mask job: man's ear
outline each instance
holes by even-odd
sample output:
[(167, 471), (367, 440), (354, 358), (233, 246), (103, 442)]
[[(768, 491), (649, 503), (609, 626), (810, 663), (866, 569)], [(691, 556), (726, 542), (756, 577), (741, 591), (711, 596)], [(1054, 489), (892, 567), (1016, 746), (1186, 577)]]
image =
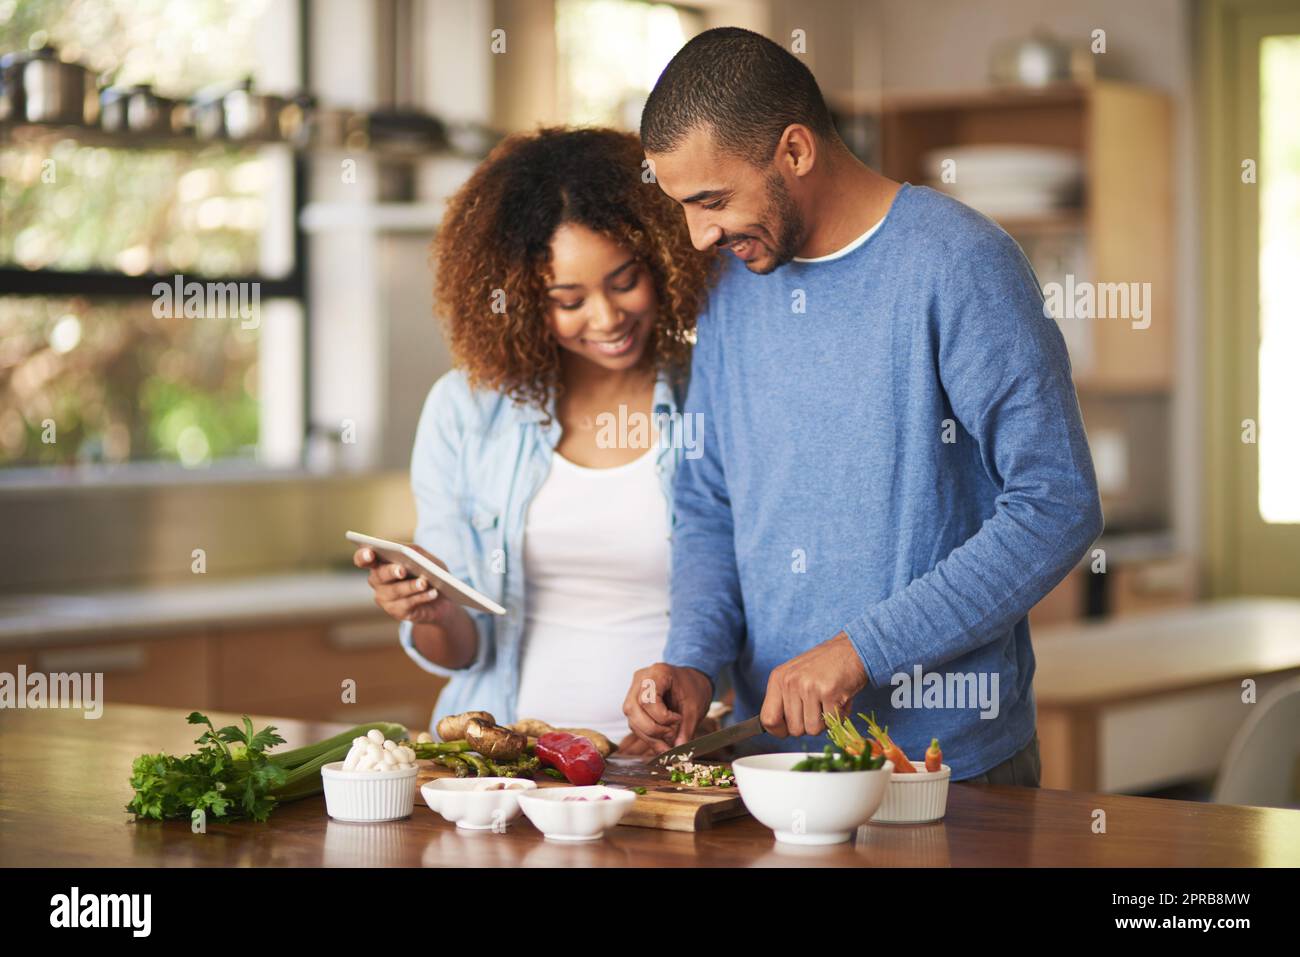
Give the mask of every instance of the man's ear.
[(818, 156), (818, 141), (811, 129), (804, 125), (795, 123), (788, 126), (784, 131), (777, 147), (775, 159), (778, 165), (794, 176), (801, 177), (808, 175), (814, 169)]

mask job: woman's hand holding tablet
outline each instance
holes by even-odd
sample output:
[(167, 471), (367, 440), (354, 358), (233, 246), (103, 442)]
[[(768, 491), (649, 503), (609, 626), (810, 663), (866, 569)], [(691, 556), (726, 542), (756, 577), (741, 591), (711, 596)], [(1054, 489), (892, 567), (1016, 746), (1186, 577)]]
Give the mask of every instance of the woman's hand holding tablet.
[(461, 605), (500, 615), (506, 614), (503, 607), (447, 572), (445, 563), (418, 546), (390, 541), (349, 531), (346, 537), (359, 546), (353, 557), (355, 566), (370, 569), (369, 583), (374, 591), (376, 603), (387, 614), (399, 621), (444, 625), (461, 610), (456, 606)]

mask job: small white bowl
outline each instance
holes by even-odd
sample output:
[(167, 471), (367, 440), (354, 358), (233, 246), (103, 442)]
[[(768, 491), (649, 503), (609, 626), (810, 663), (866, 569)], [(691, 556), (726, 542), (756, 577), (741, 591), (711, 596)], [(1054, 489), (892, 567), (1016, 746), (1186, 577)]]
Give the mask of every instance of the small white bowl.
[(340, 821), (368, 823), (395, 820), (411, 816), (413, 809), (418, 768), (383, 772), (342, 770), (343, 761), (326, 763), (321, 769), (327, 810), (330, 817)]
[(893, 762), (886, 761), (882, 768), (874, 771), (835, 772), (792, 771), (792, 767), (801, 760), (821, 753), (780, 752), (738, 758), (731, 765), (743, 803), (758, 821), (773, 830), (777, 841), (790, 844), (815, 845), (835, 844), (849, 840), (860, 826), (869, 820), (882, 801), (893, 770)]
[(945, 813), (951, 773), (951, 767), (942, 763), (940, 770), (932, 772), (923, 770), (925, 764), (921, 763), (915, 773), (895, 773), (892, 777), (881, 804), (870, 820), (874, 823), (929, 823), (942, 819)]
[(637, 797), (633, 791), (599, 785), (592, 786), (540, 788), (519, 793), (518, 800), (522, 812), (548, 839), (560, 841), (586, 841), (600, 839), (606, 829), (615, 826), (631, 807)]
[[(429, 808), (457, 827), (472, 830), (504, 830), (509, 821), (519, 816), (520, 812), (518, 797), (523, 791), (536, 789), (536, 782), (525, 779), (502, 777), (481, 778), (442, 778), (429, 781), (421, 786), (420, 793)], [(496, 790), (488, 789), (494, 785), (504, 785), (506, 789)]]

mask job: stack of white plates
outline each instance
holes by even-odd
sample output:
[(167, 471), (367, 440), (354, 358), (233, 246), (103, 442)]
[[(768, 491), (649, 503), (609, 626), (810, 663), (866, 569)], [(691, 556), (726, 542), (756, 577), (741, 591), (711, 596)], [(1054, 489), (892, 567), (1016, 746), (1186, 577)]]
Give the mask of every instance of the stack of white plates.
[(993, 218), (1033, 217), (1078, 204), (1083, 172), (1082, 160), (1077, 153), (1064, 149), (1027, 145), (973, 145), (935, 149), (926, 154), (923, 164), (931, 185)]

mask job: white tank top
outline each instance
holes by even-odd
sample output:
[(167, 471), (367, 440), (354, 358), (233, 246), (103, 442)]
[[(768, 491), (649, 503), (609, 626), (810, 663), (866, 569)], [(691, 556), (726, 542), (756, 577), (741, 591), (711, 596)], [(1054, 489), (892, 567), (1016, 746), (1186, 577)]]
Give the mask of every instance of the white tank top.
[(557, 727), (584, 727), (602, 732), (615, 744), (629, 731), (621, 708), (635, 670), (662, 659), (668, 628), (669, 529), (666, 504), (656, 469), (657, 450), (653, 447), (631, 463), (611, 468), (586, 468), (554, 454), (549, 475), (530, 504), (524, 529), (525, 623), (516, 717), (541, 719)]

